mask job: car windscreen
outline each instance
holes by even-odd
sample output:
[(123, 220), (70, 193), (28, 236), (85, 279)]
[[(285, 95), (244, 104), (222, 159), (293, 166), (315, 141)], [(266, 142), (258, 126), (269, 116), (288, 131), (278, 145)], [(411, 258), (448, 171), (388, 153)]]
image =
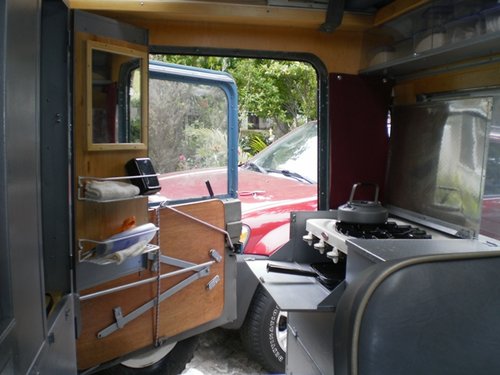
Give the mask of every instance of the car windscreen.
[(317, 124), (315, 121), (305, 124), (276, 141), (249, 161), (266, 171), (285, 171), (302, 176), (309, 181), (317, 183)]

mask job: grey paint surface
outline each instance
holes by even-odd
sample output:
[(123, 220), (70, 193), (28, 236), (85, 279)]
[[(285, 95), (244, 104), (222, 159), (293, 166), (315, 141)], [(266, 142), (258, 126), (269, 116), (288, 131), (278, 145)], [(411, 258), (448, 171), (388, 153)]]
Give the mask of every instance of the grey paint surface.
[(74, 295), (68, 295), (57, 305), (57, 310), (53, 312), (51, 316), (55, 317), (48, 328), (47, 339), (44, 344), (41, 354), (38, 357), (31, 371), (36, 374), (65, 375), (76, 374), (76, 343), (74, 339)]
[[(2, 208), (0, 215), (1, 304), (0, 309), (0, 374), (21, 374), (35, 372), (43, 368), (42, 373), (76, 373), (74, 334), (73, 301), (71, 297), (66, 297), (47, 322), (45, 314), (45, 287), (47, 281), (66, 293), (70, 291), (69, 254), (62, 263), (46, 261), (48, 280), (44, 278), (42, 206), (42, 167), (41, 74), (42, 63), (40, 42), (41, 34), (41, 0), (10, 0), (2, 3), (0, 75), (0, 160), (0, 200)], [(52, 53), (64, 65), (68, 48), (65, 41), (64, 47), (52, 46)], [(62, 97), (68, 94), (64, 83), (57, 90)], [(66, 213), (63, 225), (66, 236), (69, 224)], [(57, 149), (63, 162), (69, 153)], [(61, 107), (68, 112), (67, 102), (63, 101)], [(46, 202), (45, 211), (51, 210), (50, 202)], [(68, 189), (67, 178), (63, 183), (63, 190)], [(49, 4), (62, 3), (46, 0), (43, 5)], [(68, 144), (66, 135), (64, 139), (64, 148)], [(57, 168), (46, 175), (58, 173)], [(46, 97), (48, 102), (54, 97)]]
[(43, 282), (41, 266), (40, 177), (39, 158), (39, 55), (39, 19), (41, 2), (36, 0), (7, 1), (7, 13), (5, 71), (5, 150), (6, 204), (7, 250), (10, 254), (13, 311), (16, 323), (12, 333), (16, 346), (14, 360), (14, 373), (26, 373), (44, 340), (45, 332), (45, 323), (43, 301)]
[(287, 357), (287, 374), (333, 374), (333, 323), (335, 315), (331, 312), (290, 312), (288, 318)]
[(71, 292), (70, 271), (71, 267), (70, 258), (72, 249), (71, 244), (71, 211), (69, 205), (69, 196), (71, 192), (69, 187), (70, 175), (70, 127), (69, 78), (68, 45), (69, 40), (68, 27), (68, 10), (62, 2), (52, 0), (43, 2), (42, 17), (41, 61), (40, 108), (40, 130), (42, 217), (45, 291), (62, 291), (66, 293)]
[[(0, 338), (0, 374), (13, 372), (12, 335), (8, 335), (14, 325), (10, 287), (10, 271), (9, 267), (10, 261), (10, 253), (8, 250), (7, 227), (7, 213), (5, 209), (1, 209), (0, 212)], [(6, 141), (4, 136), (5, 132), (4, 110), (5, 90), (5, 38), (1, 36), (0, 41), (0, 112), (2, 115), (0, 117), (0, 207), (5, 208), (7, 203), (6, 188), (5, 182), (6, 164), (6, 155), (5, 153)], [(0, 2), (0, 35), (5, 37), (6, 17), (6, 2)]]

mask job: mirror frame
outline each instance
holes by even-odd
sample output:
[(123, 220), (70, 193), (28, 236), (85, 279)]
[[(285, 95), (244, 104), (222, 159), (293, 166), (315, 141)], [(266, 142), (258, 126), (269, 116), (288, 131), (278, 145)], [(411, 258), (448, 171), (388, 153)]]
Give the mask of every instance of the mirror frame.
[[(148, 121), (148, 53), (144, 51), (91, 40), (88, 39), (86, 53), (86, 102), (86, 125), (87, 151), (122, 150), (142, 150), (147, 149)], [(92, 105), (93, 83), (93, 77), (92, 54), (94, 50), (112, 53), (126, 56), (135, 57), (140, 59), (141, 87), (141, 143), (93, 143), (93, 110)]]

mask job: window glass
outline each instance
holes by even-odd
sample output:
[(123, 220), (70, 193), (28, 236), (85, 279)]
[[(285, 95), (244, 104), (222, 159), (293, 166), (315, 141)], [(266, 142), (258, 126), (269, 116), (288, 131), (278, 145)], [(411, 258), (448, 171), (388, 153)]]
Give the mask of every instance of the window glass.
[[(500, 240), (500, 126), (492, 126), (489, 135), (489, 143), (486, 167), (485, 183), (482, 210), (481, 227), (481, 233), (490, 237)], [(496, 104), (500, 104), (497, 100)]]
[(141, 148), (140, 144), (144, 143), (146, 132), (143, 128), (143, 118), (144, 101), (141, 97), (143, 89), (142, 85), (145, 71), (144, 60), (138, 52), (89, 41), (88, 46), (88, 51), (90, 58), (88, 75), (90, 75), (87, 99), (90, 105), (88, 114), (91, 124), (89, 128), (89, 149), (96, 150), (101, 150), (109, 148)]
[(250, 162), (269, 173), (283, 171), (287, 171), (303, 177), (312, 183), (316, 183), (317, 179), (317, 126), (315, 121), (306, 124), (285, 136), (274, 143), (250, 160)]
[(450, 228), (453, 224), (460, 230), (465, 229), (470, 236), (478, 235), (480, 226), (484, 163), (488, 138), (488, 130), (492, 116), (492, 97), (478, 97), (474, 98), (446, 99), (406, 106), (398, 106), (394, 107), (391, 135), (391, 144), (387, 190), (387, 200), (390, 205), (423, 215), (428, 219), (446, 222)]
[[(220, 87), (199, 83), (174, 81), (166, 79), (150, 78), (149, 87), (149, 155), (153, 162), (157, 172), (161, 174), (170, 174), (161, 178), (167, 188), (160, 193), (170, 200), (185, 199), (209, 195), (205, 182), (200, 179), (208, 180), (215, 195), (227, 194), (228, 134), (228, 100), (225, 93)], [(208, 168), (217, 168), (210, 173), (199, 171)], [(192, 170), (197, 170), (192, 173), (185, 173)], [(184, 172), (176, 174), (170, 172)]]
[(127, 107), (128, 111), (127, 116), (129, 120), (123, 124), (122, 129), (127, 132), (121, 136), (120, 142), (125, 143), (140, 143), (142, 139), (141, 128), (141, 72), (139, 68), (135, 68), (130, 73), (128, 81), (128, 94), (126, 97), (129, 102)]

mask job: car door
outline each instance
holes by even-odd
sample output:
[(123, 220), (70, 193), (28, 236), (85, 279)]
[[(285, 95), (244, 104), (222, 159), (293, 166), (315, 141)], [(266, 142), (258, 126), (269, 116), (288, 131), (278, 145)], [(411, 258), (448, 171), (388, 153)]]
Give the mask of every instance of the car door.
[[(74, 193), (76, 288), (80, 296), (79, 335), (77, 342), (78, 369), (84, 370), (98, 366), (115, 364), (135, 354), (174, 343), (235, 319), (236, 315), (235, 260), (233, 253), (241, 228), (239, 203), (236, 199), (237, 167), (236, 89), (233, 80), (225, 75), (223, 85), (207, 73), (191, 71), (191, 77), (174, 73), (177, 67), (170, 67), (170, 72), (151, 70), (149, 63), (147, 31), (103, 17), (83, 12), (74, 12), (74, 111), (73, 158), (75, 185)], [(194, 92), (213, 87), (223, 93), (213, 100), (222, 100), (225, 137), (224, 165), (226, 186), (225, 191), (213, 193), (205, 183), (199, 193), (174, 202), (166, 198), (160, 186), (157, 167), (162, 159), (152, 154), (152, 147), (161, 137), (151, 130), (151, 101), (158, 101), (157, 93), (150, 90), (150, 75), (160, 79), (198, 85)], [(196, 114), (189, 110), (171, 132), (174, 143), (164, 135), (162, 139), (164, 149), (170, 148), (177, 142), (189, 142), (190, 133), (185, 131)], [(179, 113), (175, 99), (161, 109), (165, 121)], [(171, 89), (161, 93), (165, 96), (176, 94)], [(195, 118), (195, 127), (200, 128), (200, 118)], [(182, 185), (165, 188), (183, 189)]]

